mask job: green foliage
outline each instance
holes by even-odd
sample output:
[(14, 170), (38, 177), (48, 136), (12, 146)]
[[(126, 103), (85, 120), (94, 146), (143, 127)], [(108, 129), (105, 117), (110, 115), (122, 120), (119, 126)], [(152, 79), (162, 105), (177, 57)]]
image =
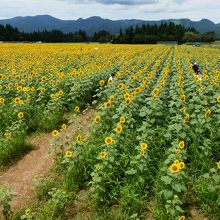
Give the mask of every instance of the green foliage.
[(219, 171), (215, 168), (211, 168), (209, 173), (206, 173), (201, 176), (197, 179), (195, 181), (194, 186), (194, 190), (196, 195), (196, 199), (198, 207), (205, 213), (209, 215), (212, 219), (218, 219), (220, 216), (220, 186), (220, 175)]
[(9, 189), (9, 188), (5, 186), (1, 186), (0, 189), (0, 206), (2, 209), (3, 216), (7, 219), (10, 219), (10, 217), (12, 214), (11, 207), (9, 203), (16, 197), (11, 191), (11, 189)]

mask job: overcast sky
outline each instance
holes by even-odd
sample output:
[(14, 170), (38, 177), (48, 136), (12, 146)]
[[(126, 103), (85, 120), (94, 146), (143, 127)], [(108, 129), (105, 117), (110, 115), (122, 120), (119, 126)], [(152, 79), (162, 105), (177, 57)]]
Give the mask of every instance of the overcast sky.
[(173, 18), (188, 18), (195, 21), (201, 20), (203, 18), (209, 19), (216, 23), (220, 23), (220, 0), (0, 0), (0, 19), (11, 18), (17, 16), (30, 16), (47, 14), (62, 19), (68, 19), (75, 20), (79, 18), (87, 18), (93, 16), (97, 16), (114, 20), (121, 19), (127, 19), (134, 18), (146, 20), (155, 20)]

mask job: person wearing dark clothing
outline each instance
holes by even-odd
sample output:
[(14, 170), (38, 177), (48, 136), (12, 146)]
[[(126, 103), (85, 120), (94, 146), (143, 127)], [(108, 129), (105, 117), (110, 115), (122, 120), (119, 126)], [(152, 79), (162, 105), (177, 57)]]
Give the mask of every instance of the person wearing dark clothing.
[(194, 76), (198, 77), (198, 78), (201, 82), (202, 78), (202, 75), (196, 62), (192, 63), (191, 62), (191, 66), (194, 72)]
[(109, 79), (109, 80), (113, 80), (114, 76), (115, 78), (115, 73), (112, 73)]
[(194, 71), (195, 75), (200, 75), (201, 73), (199, 70), (199, 68), (196, 62), (194, 63), (192, 63), (191, 66)]

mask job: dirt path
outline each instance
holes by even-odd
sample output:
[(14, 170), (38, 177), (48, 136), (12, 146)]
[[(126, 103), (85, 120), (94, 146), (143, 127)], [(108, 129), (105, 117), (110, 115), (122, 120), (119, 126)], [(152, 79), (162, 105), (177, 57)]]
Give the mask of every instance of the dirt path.
[[(30, 203), (33, 199), (32, 187), (34, 182), (33, 181), (37, 176), (46, 173), (52, 166), (54, 162), (53, 155), (47, 153), (51, 148), (49, 141), (53, 140), (52, 134), (43, 134), (33, 139), (32, 143), (35, 149), (26, 155), (19, 161), (11, 167), (4, 173), (0, 177), (0, 185), (5, 185), (9, 186), (16, 195), (17, 195), (15, 199), (10, 203), (13, 211), (17, 210), (25, 205)], [(88, 110), (76, 119), (71, 120), (67, 130), (63, 131), (61, 135), (69, 135), (75, 131), (78, 124), (86, 133), (89, 125), (89, 120), (94, 114), (94, 110)]]

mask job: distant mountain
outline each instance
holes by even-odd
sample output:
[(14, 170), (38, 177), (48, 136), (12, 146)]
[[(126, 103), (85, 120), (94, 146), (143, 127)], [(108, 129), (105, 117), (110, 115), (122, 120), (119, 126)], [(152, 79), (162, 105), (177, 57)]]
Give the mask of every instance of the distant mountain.
[(103, 19), (103, 18), (96, 16), (85, 19), (80, 18), (77, 20), (64, 20), (58, 19), (48, 15), (36, 15), (38, 16), (16, 17), (9, 19), (0, 20), (0, 24), (9, 24), (14, 27), (17, 27), (20, 31), (29, 32), (47, 30), (57, 29), (62, 31), (66, 33), (78, 31), (80, 29), (84, 30), (90, 35), (103, 29), (113, 34), (119, 33), (120, 28), (124, 29), (131, 25), (136, 26), (134, 25), (151, 24), (160, 24), (163, 22), (168, 22), (172, 21), (176, 24), (180, 24), (189, 27), (195, 27), (198, 31), (202, 32), (215, 31), (218, 36), (220, 36), (220, 23), (216, 24), (211, 21), (207, 19), (203, 19), (200, 21), (192, 21), (189, 19), (172, 19), (156, 21), (148, 21), (132, 19), (118, 20)]

